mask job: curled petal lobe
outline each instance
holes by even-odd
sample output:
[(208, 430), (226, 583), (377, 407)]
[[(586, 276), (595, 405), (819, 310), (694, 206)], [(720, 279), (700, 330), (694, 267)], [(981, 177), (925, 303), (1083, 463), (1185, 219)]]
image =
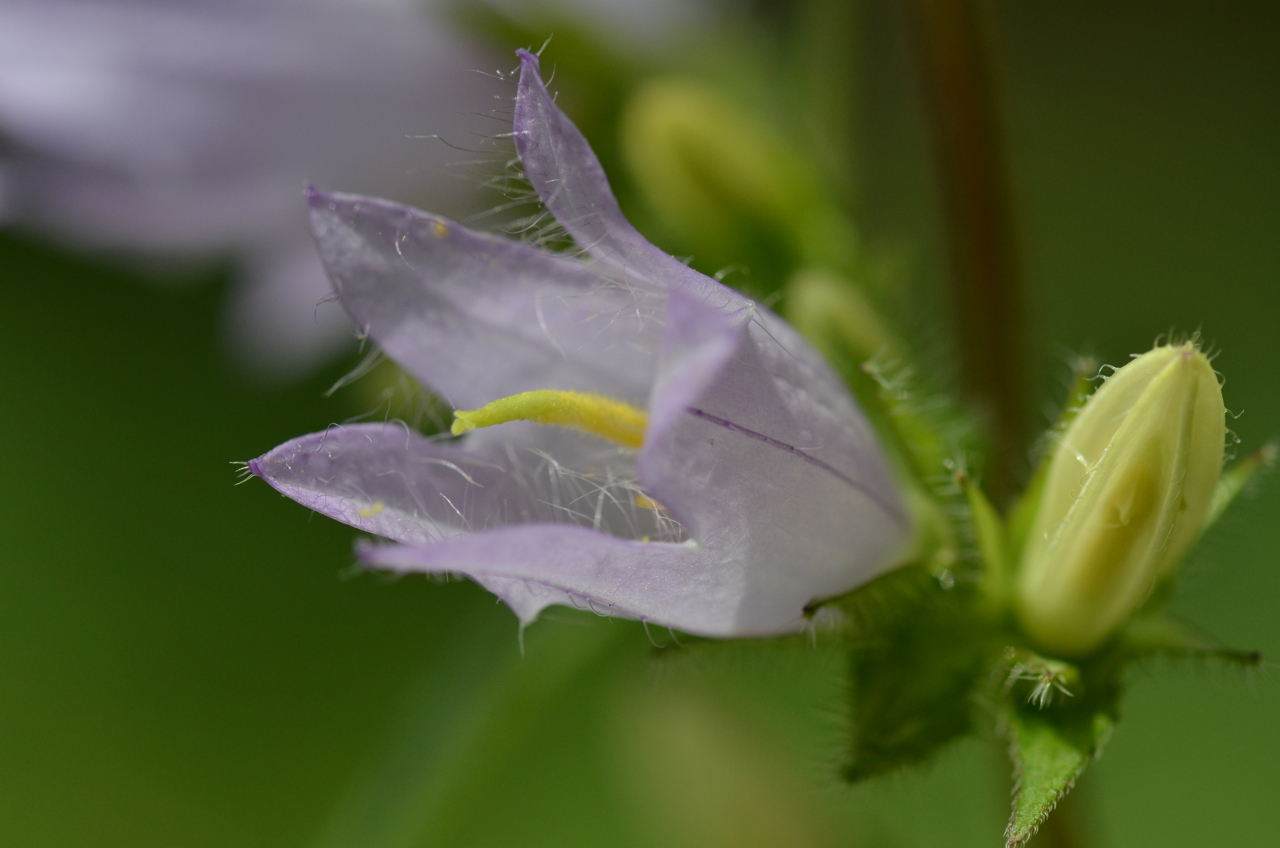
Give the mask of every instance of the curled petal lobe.
[[(799, 408), (790, 419), (758, 346), (774, 344), (768, 336), (752, 333), (753, 324), (742, 315), (736, 319), (673, 295), (660, 379), (651, 405), (655, 411), (649, 441), (639, 459), (640, 480), (705, 549), (718, 553), (722, 569), (733, 572), (742, 589), (736, 621), (743, 632), (776, 632), (796, 625), (808, 601), (849, 591), (895, 564), (908, 535), (908, 524), (875, 443), (830, 445), (827, 451), (796, 439), (806, 409)], [(772, 419), (757, 414), (760, 407), (777, 411)]]
[(663, 345), (649, 401), (650, 415), (649, 439), (651, 444), (663, 442), (667, 433), (699, 399), (723, 371), (742, 343), (749, 317), (749, 305), (745, 304), (736, 314), (723, 309), (713, 309), (701, 306), (680, 292), (671, 297), (663, 339)]
[(601, 274), (579, 262), (517, 242), (477, 233), (450, 221), (394, 202), (309, 190), (312, 222), (324, 262), (342, 306), (394, 359), (459, 408), (470, 408), (523, 391), (546, 389), (600, 391), (629, 401), (646, 397), (664, 302), (656, 294)]
[(538, 56), (520, 50), (521, 68), (513, 126), (516, 145), (526, 175), (549, 211), (583, 249), (599, 260), (625, 270), (630, 275), (666, 287), (689, 286), (695, 295), (706, 288), (710, 280), (649, 243), (624, 217), (596, 155), (581, 132), (558, 107), (542, 81)]
[(548, 524), (502, 528), (433, 545), (366, 546), (360, 553), (367, 564), (392, 570), (460, 573), (480, 579), (513, 578), (564, 592), (575, 605), (605, 614), (654, 622), (706, 636), (766, 635), (793, 627), (745, 631), (737, 615), (743, 587), (732, 569), (726, 569), (720, 557), (692, 542), (676, 544), (617, 539), (585, 528)]

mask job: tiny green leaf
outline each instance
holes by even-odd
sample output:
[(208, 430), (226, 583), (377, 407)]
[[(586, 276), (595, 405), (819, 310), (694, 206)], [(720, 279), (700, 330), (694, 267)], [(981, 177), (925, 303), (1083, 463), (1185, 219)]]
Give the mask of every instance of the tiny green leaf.
[(1043, 712), (1033, 709), (1013, 707), (1008, 710), (1006, 718), (1015, 782), (1012, 813), (1005, 835), (1007, 848), (1022, 846), (1033, 836), (1058, 803), (1070, 790), (1091, 759), (1098, 756), (1113, 727), (1113, 717), (1103, 710), (1058, 710)]

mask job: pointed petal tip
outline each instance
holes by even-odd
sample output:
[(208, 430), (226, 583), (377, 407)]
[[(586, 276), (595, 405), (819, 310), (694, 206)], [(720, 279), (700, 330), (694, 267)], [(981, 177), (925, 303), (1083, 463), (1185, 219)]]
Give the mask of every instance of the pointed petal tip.
[(261, 462), (264, 457), (259, 457), (250, 460), (246, 463), (247, 467), (252, 474), (260, 478), (264, 478), (264, 474), (262, 469)]
[[(537, 97), (536, 93), (545, 93), (546, 89), (541, 74), (539, 57), (527, 49), (519, 49), (517, 54), (521, 62), (521, 66), (516, 95), (517, 113), (520, 113), (519, 104), (526, 101), (532, 96)], [(518, 131), (520, 122), (517, 119), (517, 129)]]
[(540, 59), (538, 55), (527, 49), (521, 48), (516, 51), (517, 56), (520, 58), (522, 67), (522, 75), (521, 82), (524, 83), (524, 72), (531, 72), (535, 74), (540, 74)]
[(513, 120), (513, 127), (518, 154), (524, 157), (526, 147), (529, 143), (528, 134), (540, 110), (538, 104), (550, 97), (541, 76), (540, 60), (537, 55), (525, 49), (521, 49), (516, 52), (522, 62), (515, 100), (516, 104)]
[(308, 206), (314, 209), (325, 205), (331, 201), (332, 195), (324, 190), (312, 184), (309, 184), (305, 187), (304, 192)]

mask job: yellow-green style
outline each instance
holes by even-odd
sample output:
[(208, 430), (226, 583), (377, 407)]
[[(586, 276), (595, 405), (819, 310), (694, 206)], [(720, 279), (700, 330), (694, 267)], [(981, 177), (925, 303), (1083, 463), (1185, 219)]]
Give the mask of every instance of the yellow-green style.
[(1160, 577), (1167, 573), (1202, 531), (1221, 472), (1225, 429), (1225, 410), (1218, 380), (1207, 358), (1193, 343), (1157, 347), (1115, 372), (1087, 403), (1064, 434), (1054, 454), (1040, 507), (1023, 553), (1016, 590), (1017, 616), (1024, 630), (1040, 648), (1060, 656), (1083, 657), (1099, 646), (1142, 604)]
[(467, 431), (517, 420), (526, 420), (541, 424), (549, 424), (577, 429), (636, 450), (642, 446), (647, 425), (647, 413), (623, 402), (599, 394), (551, 390), (538, 390), (518, 394), (491, 402), (476, 410), (456, 410), (451, 432), (457, 436)]

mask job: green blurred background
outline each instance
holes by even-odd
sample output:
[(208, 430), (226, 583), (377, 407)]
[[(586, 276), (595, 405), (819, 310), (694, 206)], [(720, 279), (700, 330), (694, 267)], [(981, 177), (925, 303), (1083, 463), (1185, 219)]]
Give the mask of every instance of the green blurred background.
[[(527, 632), (521, 657), (514, 617), (474, 585), (350, 575), (352, 531), (288, 503), (256, 480), (237, 488), (231, 463), (370, 408), (358, 386), (322, 397), (350, 360), (297, 385), (265, 387), (230, 367), (218, 346), (218, 309), (227, 273), (213, 270), (201, 285), (160, 288), (127, 271), (11, 233), (0, 237), (0, 280), (9, 319), (1, 339), (3, 527), (0, 603), (0, 844), (19, 846), (304, 846), (997, 845), (1007, 811), (1007, 769), (993, 746), (971, 741), (952, 747), (930, 767), (849, 789), (831, 779), (840, 757), (840, 659), (828, 651), (739, 648), (657, 664), (641, 628), (570, 611), (551, 613)], [(1216, 362), (1244, 452), (1280, 431), (1280, 237), (1280, 13), (1269, 3), (1003, 3), (996, 4), (997, 62), (1031, 313), (1037, 402), (1057, 400), (1068, 352), (1087, 350), (1116, 365), (1170, 328), (1198, 329), (1223, 352)], [(1135, 676), (1121, 726), (1080, 789), (1098, 845), (1273, 846), (1280, 775), (1280, 688), (1272, 678), (1169, 663)], [(866, 238), (910, 257), (912, 296), (943, 345), (943, 261), (933, 171), (900, 7), (870, 1), (859, 10), (857, 216)], [(1280, 486), (1270, 479), (1217, 525), (1188, 562), (1174, 608), (1226, 643), (1280, 656)]]

